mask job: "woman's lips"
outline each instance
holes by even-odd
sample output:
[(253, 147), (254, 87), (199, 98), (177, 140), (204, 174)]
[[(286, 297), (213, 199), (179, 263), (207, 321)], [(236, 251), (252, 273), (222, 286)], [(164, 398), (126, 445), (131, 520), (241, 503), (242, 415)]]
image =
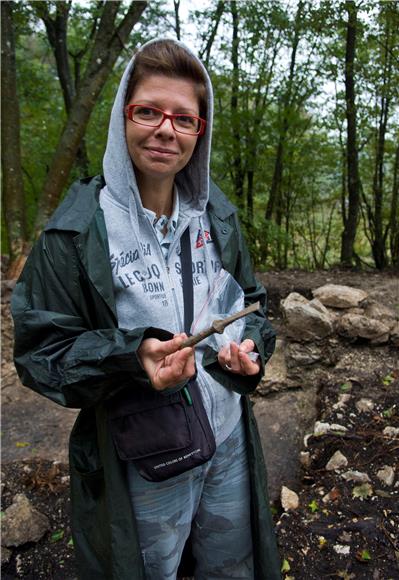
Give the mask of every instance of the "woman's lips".
[(157, 156), (172, 156), (177, 155), (177, 151), (162, 148), (154, 147), (146, 147), (145, 149), (151, 154)]

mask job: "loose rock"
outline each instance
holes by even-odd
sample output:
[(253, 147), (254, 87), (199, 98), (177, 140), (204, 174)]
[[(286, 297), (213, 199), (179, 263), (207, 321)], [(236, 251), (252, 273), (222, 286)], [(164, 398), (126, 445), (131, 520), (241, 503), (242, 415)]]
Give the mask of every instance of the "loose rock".
[(346, 432), (347, 428), (341, 425), (337, 424), (331, 424), (318, 421), (317, 420), (314, 426), (314, 436), (318, 436), (334, 432)]
[(331, 471), (347, 466), (348, 462), (347, 458), (338, 450), (333, 455), (328, 462), (326, 466), (326, 470)]
[(300, 462), (302, 466), (306, 468), (310, 466), (311, 462), (311, 457), (309, 452), (300, 451)]
[(342, 477), (347, 481), (353, 481), (357, 483), (363, 483), (370, 482), (370, 479), (367, 473), (363, 473), (355, 470), (354, 471), (350, 470), (342, 474)]
[(289, 294), (287, 298), (281, 302), (282, 313), (285, 319), (287, 333), (294, 338), (299, 341), (319, 340), (331, 334), (333, 330), (332, 316), (322, 303), (316, 299), (309, 301), (304, 297), (299, 294), (294, 292)]
[(340, 496), (340, 492), (338, 488), (334, 487), (328, 493), (323, 496), (322, 500), (324, 504), (337, 500)]
[(287, 350), (287, 364), (289, 367), (304, 366), (309, 366), (314, 364), (318, 362), (323, 358), (323, 354), (320, 348), (316, 345), (311, 344), (305, 345), (298, 343), (289, 343)]
[(387, 465), (377, 472), (377, 476), (385, 485), (390, 486), (393, 484), (395, 476), (395, 472), (393, 468)]
[(364, 314), (368, 317), (374, 319), (379, 320), (388, 326), (390, 328), (391, 332), (397, 323), (397, 317), (395, 312), (389, 308), (381, 304), (374, 302), (369, 302), (364, 310)]
[(337, 544), (333, 546), (333, 548), (335, 552), (341, 555), (349, 555), (350, 551), (350, 546), (340, 545), (341, 544)]
[(399, 428), (391, 427), (393, 426), (388, 426), (383, 430), (383, 434), (389, 437), (396, 438), (394, 437), (399, 437)]
[(48, 518), (34, 508), (28, 499), (24, 494), (17, 494), (14, 498), (11, 506), (5, 510), (2, 520), (2, 544), (7, 547), (14, 546), (19, 546), (28, 542), (38, 542), (50, 527)]
[(378, 344), (388, 342), (390, 333), (390, 330), (388, 326), (379, 320), (368, 318), (367, 316), (347, 313), (340, 318), (337, 324), (337, 330), (339, 334), (352, 338), (364, 338), (370, 340), (371, 343)]
[(347, 308), (356, 307), (364, 300), (367, 298), (368, 294), (362, 290), (342, 285), (328, 284), (318, 288), (311, 293), (326, 306), (343, 309)]
[(298, 508), (299, 504), (299, 498), (297, 494), (286, 486), (282, 486), (281, 493), (281, 505), (285, 511), (294, 510)]
[(277, 339), (276, 344), (276, 348), (267, 366), (264, 377), (262, 379), (261, 383), (258, 388), (258, 392), (261, 394), (266, 394), (271, 391), (278, 391), (287, 383), (287, 368), (285, 360), (285, 352), (284, 343), (281, 339)]
[(334, 404), (333, 407), (334, 410), (339, 410), (344, 409), (349, 401), (352, 397), (352, 395), (345, 393), (339, 395), (337, 403)]
[(358, 401), (357, 401), (355, 405), (359, 412), (369, 412), (373, 410), (374, 408), (374, 402), (369, 399), (363, 398)]

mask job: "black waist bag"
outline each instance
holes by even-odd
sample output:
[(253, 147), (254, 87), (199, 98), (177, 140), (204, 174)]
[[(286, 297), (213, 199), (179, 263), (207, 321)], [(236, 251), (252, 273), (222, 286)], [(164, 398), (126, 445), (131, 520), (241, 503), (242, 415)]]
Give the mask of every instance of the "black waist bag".
[[(216, 448), (214, 435), (209, 423), (198, 385), (195, 380), (191, 380), (180, 391), (169, 394), (152, 390), (135, 389), (124, 391), (108, 402), (108, 413), (113, 440), (121, 461), (134, 461), (141, 476), (150, 481), (162, 481), (178, 475), (208, 461), (213, 455)], [(193, 316), (193, 291), (191, 267), (191, 255), (189, 227), (182, 236), (181, 247), (181, 256), (183, 285), (185, 330), (189, 332)]]
[(121, 460), (134, 462), (141, 476), (150, 481), (161, 481), (171, 478), (206, 462), (212, 457), (215, 451), (215, 439), (206, 414), (196, 382), (192, 381), (181, 390), (169, 395), (160, 393), (155, 390), (133, 393), (112, 400), (109, 409), (109, 415), (113, 439), (119, 456)]

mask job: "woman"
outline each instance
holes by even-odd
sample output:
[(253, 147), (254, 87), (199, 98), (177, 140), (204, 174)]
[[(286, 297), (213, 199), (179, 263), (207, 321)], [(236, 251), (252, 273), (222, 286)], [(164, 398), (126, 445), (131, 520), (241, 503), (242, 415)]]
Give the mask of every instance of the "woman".
[[(12, 298), (16, 332), (15, 362), (23, 383), (62, 405), (82, 408), (70, 438), (70, 456), (73, 535), (80, 579), (174, 579), (188, 538), (195, 564), (195, 579), (226, 578), (278, 579), (280, 574), (267, 497), (264, 467), (256, 426), (246, 394), (255, 390), (274, 347), (274, 335), (262, 311), (247, 317), (243, 339), (218, 348), (179, 348), (184, 340), (183, 311), (184, 298), (181, 283), (181, 235), (189, 226), (194, 289), (194, 320), (199, 319), (221, 268), (230, 273), (241, 287), (247, 304), (260, 300), (265, 310), (265, 291), (255, 280), (233, 206), (209, 179), (209, 162), (212, 121), (212, 89), (208, 75), (199, 60), (182, 44), (166, 39), (146, 44), (126, 68), (114, 102), (104, 160), (104, 176), (75, 183), (33, 250)], [(163, 392), (184, 387), (188, 380), (197, 381), (216, 443), (216, 452), (209, 461), (164, 482), (145, 481), (132, 461), (122, 462), (115, 450), (108, 414), (113, 399), (152, 389)]]

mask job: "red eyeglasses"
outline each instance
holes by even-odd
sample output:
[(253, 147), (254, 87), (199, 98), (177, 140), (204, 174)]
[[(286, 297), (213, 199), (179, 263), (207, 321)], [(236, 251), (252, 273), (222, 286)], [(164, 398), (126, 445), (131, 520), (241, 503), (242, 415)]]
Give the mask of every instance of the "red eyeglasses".
[(188, 135), (199, 136), (204, 134), (206, 125), (206, 121), (199, 117), (186, 114), (169, 114), (157, 108), (138, 104), (130, 104), (125, 107), (125, 114), (128, 118), (130, 120), (140, 125), (152, 127), (160, 127), (166, 119), (170, 119), (174, 130), (179, 133)]

